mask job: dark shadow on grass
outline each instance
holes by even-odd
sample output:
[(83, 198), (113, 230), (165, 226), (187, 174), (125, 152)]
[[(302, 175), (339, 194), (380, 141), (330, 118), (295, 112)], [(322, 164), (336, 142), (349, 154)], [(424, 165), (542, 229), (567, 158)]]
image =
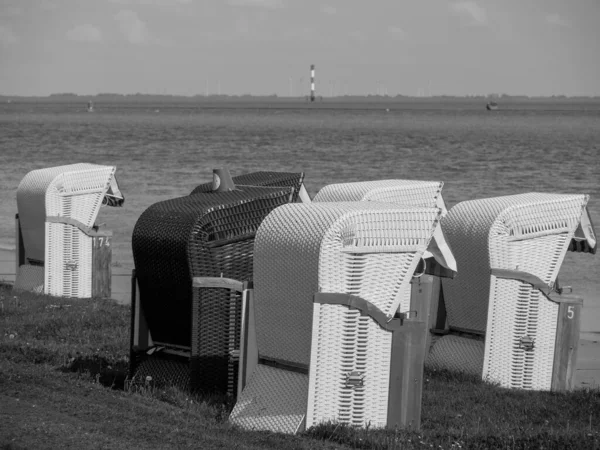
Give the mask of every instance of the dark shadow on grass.
[(438, 370), (425, 367), (424, 372), (425, 379), (430, 379), (442, 382), (455, 383), (462, 384), (460, 383), (480, 385), (483, 384), (496, 385), (496, 383), (492, 383), (482, 380), (481, 376), (461, 372), (451, 371), (446, 369)]
[(125, 384), (128, 372), (128, 363), (124, 361), (120, 361), (113, 363), (104, 358), (96, 355), (90, 356), (78, 356), (70, 359), (67, 365), (60, 367), (59, 370), (65, 373), (71, 372), (76, 373), (89, 373), (91, 377), (96, 379), (101, 384), (112, 389), (121, 390), (125, 389)]
[(219, 411), (216, 421), (226, 421), (234, 405), (234, 398), (223, 394), (190, 389), (189, 385), (183, 386), (177, 384), (171, 379), (154, 376), (147, 380), (145, 376), (129, 378), (129, 362), (125, 361), (112, 362), (98, 355), (79, 355), (70, 359), (68, 363), (57, 369), (64, 373), (71, 373), (88, 374), (91, 380), (95, 379), (99, 383), (108, 388), (147, 395), (176, 406), (181, 406), (181, 395), (176, 392), (183, 393), (185, 397), (193, 398), (197, 403), (205, 403)]

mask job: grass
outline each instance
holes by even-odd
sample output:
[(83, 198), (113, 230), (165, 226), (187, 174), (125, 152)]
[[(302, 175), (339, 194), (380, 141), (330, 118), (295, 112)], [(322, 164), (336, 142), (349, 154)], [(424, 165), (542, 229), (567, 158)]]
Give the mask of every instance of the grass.
[(232, 404), (221, 398), (193, 395), (171, 387), (130, 386), (126, 381), (129, 341), (129, 307), (117, 305), (109, 300), (60, 299), (31, 293), (14, 293), (7, 287), (0, 286), (0, 449), (87, 448), (133, 449), (174, 448), (230, 449), (285, 448), (302, 449), (357, 448), (361, 449), (428, 448), (591, 449), (600, 447), (600, 390), (579, 390), (569, 393), (531, 392), (503, 389), (472, 377), (444, 372), (427, 372), (423, 395), (422, 427), (420, 431), (357, 429), (337, 424), (322, 424), (296, 436), (244, 431), (230, 425), (227, 420)]

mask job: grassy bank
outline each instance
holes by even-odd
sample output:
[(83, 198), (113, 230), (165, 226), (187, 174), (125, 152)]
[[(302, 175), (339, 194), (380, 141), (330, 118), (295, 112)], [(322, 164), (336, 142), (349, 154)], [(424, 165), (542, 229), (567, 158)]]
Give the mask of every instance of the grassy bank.
[(600, 392), (581, 390), (566, 394), (505, 390), (469, 377), (428, 372), (423, 394), (422, 427), (420, 431), (356, 429), (330, 424), (316, 427), (298, 436), (287, 436), (263, 432), (246, 432), (230, 426), (226, 419), (232, 405), (217, 398), (204, 398), (169, 388), (128, 387), (125, 382), (128, 360), (129, 325), (129, 307), (102, 300), (59, 299), (28, 293), (13, 294), (8, 287), (0, 287), (0, 449), (87, 448), (133, 449), (174, 448), (230, 449), (279, 448), (313, 449), (318, 448), (528, 448), (585, 449), (600, 448)]

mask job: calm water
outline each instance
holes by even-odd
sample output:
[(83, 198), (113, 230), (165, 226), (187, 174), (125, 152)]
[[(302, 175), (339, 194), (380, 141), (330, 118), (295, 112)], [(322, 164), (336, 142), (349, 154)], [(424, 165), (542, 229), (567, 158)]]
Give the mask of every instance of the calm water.
[[(13, 104), (0, 104), (0, 148), (2, 164), (0, 207), (0, 246), (14, 247), (14, 220), (17, 186), (27, 172), (34, 169), (77, 162), (116, 165), (119, 185), (126, 198), (124, 208), (104, 208), (99, 219), (115, 234), (114, 263), (126, 269), (132, 268), (130, 239), (133, 227), (141, 212), (154, 202), (188, 194), (197, 184), (210, 180), (213, 167), (228, 166), (234, 175), (259, 170), (305, 171), (307, 191), (312, 195), (328, 183), (394, 178), (402, 179), (441, 180), (445, 182), (443, 194), (448, 207), (464, 200), (527, 192), (584, 193), (591, 195), (588, 207), (595, 223), (600, 224), (600, 105), (580, 106), (541, 105), (535, 108), (513, 105), (510, 109), (488, 112), (479, 106), (428, 104), (413, 108), (388, 105), (363, 107), (315, 108), (282, 106), (231, 108), (200, 108), (193, 105), (97, 104), (95, 113), (86, 113), (84, 104)], [(576, 254), (567, 256), (561, 275), (562, 284), (570, 284), (586, 298), (586, 306), (600, 312), (600, 257)], [(584, 329), (600, 331), (600, 325), (584, 318)]]

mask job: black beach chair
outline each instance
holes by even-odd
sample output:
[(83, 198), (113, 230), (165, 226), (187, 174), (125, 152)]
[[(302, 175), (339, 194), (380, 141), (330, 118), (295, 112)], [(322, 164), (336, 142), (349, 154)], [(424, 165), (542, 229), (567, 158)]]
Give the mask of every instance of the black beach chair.
[(279, 206), (291, 201), (294, 189), (290, 187), (260, 187), (238, 186), (236, 190), (225, 192), (204, 192), (156, 203), (143, 212), (133, 230), (132, 243), (135, 268), (132, 280), (132, 320), (130, 376), (133, 381), (165, 383), (207, 392), (236, 394), (241, 315), (241, 302), (244, 289), (252, 279), (253, 267), (253, 249), (255, 233), (266, 215)]

